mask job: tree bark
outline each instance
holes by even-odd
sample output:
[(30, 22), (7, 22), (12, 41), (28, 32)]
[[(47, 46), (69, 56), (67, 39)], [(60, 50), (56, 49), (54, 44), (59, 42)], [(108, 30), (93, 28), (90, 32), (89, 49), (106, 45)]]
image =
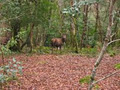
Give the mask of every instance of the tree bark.
[(87, 38), (85, 37), (87, 37), (86, 32), (88, 29), (87, 20), (88, 22), (88, 5), (84, 5), (83, 20), (84, 24), (84, 26), (82, 36), (81, 35), (80, 47), (82, 50), (82, 47), (85, 47), (85, 42)]
[(34, 23), (30, 24), (30, 31), (26, 40), (22, 45), (21, 47), (21, 51), (26, 44), (30, 49), (29, 53), (30, 52), (32, 52), (33, 44), (33, 34), (34, 24), (32, 24)]
[[(78, 53), (78, 47), (77, 34), (77, 21), (76, 23), (77, 19), (76, 18), (78, 17), (72, 16), (71, 17), (71, 22), (70, 26), (71, 28), (70, 32), (71, 40), (72, 47), (76, 48), (75, 49), (75, 52)], [(72, 7), (74, 3), (74, 0), (71, 0), (70, 3), (71, 8)]]
[(95, 31), (99, 33), (98, 34), (99, 37), (98, 37), (101, 43), (103, 43), (103, 35), (101, 27), (101, 23), (99, 13), (99, 3), (97, 3), (95, 4), (96, 12), (96, 20), (95, 27)]
[(30, 27), (31, 27), (30, 30), (30, 52), (32, 52), (33, 44), (33, 35), (34, 23), (32, 23)]
[(58, 24), (60, 24), (60, 28), (59, 32), (61, 35), (62, 37), (62, 32), (64, 24), (64, 17), (62, 11), (64, 5), (63, 1), (64, 2), (63, 0), (57, 0), (57, 6), (58, 4), (57, 8), (58, 6), (58, 12), (60, 19), (59, 18), (60, 23)]
[(17, 41), (17, 45), (15, 45), (12, 47), (10, 47), (11, 50), (16, 51), (18, 51), (16, 50), (20, 51), (20, 45), (19, 38), (17, 36), (20, 31), (21, 25), (20, 26), (21, 23), (19, 19), (13, 19), (11, 22), (11, 27), (13, 31), (13, 36), (16, 41)]
[(77, 34), (77, 28), (76, 21), (76, 17), (72, 17), (73, 27), (71, 31), (72, 31), (73, 41), (73, 42), (75, 46), (75, 52), (78, 53), (79, 52), (78, 47)]

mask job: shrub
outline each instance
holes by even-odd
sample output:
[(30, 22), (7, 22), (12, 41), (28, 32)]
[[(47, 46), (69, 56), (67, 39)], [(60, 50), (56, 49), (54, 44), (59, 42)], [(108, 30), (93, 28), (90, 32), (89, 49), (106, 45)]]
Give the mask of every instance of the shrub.
[(81, 48), (83, 49), (79, 52), (83, 55), (92, 56), (96, 56), (98, 53), (97, 48)]
[(21, 66), (21, 62), (16, 61), (14, 57), (12, 60), (13, 61), (11, 61), (6, 65), (0, 67), (0, 85), (1, 89), (3, 85), (4, 84), (12, 80), (17, 80), (17, 74), (22, 74), (22, 68), (24, 67)]

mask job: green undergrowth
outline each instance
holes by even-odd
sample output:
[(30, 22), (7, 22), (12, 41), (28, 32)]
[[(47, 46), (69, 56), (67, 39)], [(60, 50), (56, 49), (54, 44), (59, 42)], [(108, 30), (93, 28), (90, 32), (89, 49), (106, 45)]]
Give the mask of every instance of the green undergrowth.
[[(94, 47), (96, 48), (84, 48), (80, 49), (79, 47), (78, 51), (80, 52), (76, 53), (75, 50), (77, 49), (70, 47), (66, 47), (62, 48), (61, 52), (60, 50), (57, 50), (57, 48), (54, 48), (53, 53), (52, 52), (52, 48), (51, 47), (39, 46), (41, 47), (37, 47), (33, 49), (31, 53), (24, 53), (25, 54), (29, 56), (34, 55), (32, 54), (55, 54), (62, 55), (67, 54), (78, 55), (92, 57), (96, 57), (98, 54), (99, 56), (100, 50), (98, 50), (98, 48)], [(120, 49), (111, 47), (108, 47), (106, 51), (107, 55), (108, 53), (110, 57), (111, 55), (111, 57), (116, 55), (120, 54)], [(23, 52), (12, 52), (8, 54), (5, 54), (5, 57), (13, 55), (17, 55), (16, 54), (18, 55), (23, 54)]]
[(53, 53), (52, 53), (52, 49), (53, 48), (49, 47), (39, 46), (41, 47), (34, 48), (32, 53), (42, 54), (61, 54), (59, 55), (67, 54), (71, 54), (78, 55), (79, 54), (80, 55), (93, 57), (97, 55), (98, 53), (97, 48), (84, 48), (80, 49), (79, 47), (79, 53), (77, 53), (75, 52), (75, 48), (69, 47), (65, 47), (61, 49), (63, 50), (59, 50), (56, 48), (53, 49)]
[(98, 55), (99, 52), (98, 52), (97, 48), (83, 48), (80, 50), (80, 54), (84, 56), (92, 57), (96, 57), (94, 56)]
[[(79, 80), (79, 83), (82, 85), (91, 83), (90, 82), (90, 76), (86, 76), (84, 77)], [(100, 86), (97, 84), (95, 84), (93, 88), (93, 90), (99, 90)]]
[(23, 68), (21, 62), (15, 60), (17, 59), (13, 58), (11, 62), (10, 60), (7, 64), (2, 64), (4, 65), (0, 66), (0, 90), (5, 90), (2, 88), (6, 87), (7, 83), (8, 85), (10, 81), (18, 81), (18, 75), (17, 77), (18, 74), (22, 75), (22, 70)]
[(120, 54), (120, 48), (114, 47), (110, 47), (112, 46), (108, 47), (106, 52), (112, 57), (116, 55)]
[(90, 76), (86, 76), (86, 77), (80, 79), (79, 82), (80, 84), (84, 84), (87, 83), (88, 84), (90, 80)]
[(51, 48), (49, 47), (42, 46), (34, 48), (32, 52), (35, 53), (46, 54), (50, 54), (51, 52)]

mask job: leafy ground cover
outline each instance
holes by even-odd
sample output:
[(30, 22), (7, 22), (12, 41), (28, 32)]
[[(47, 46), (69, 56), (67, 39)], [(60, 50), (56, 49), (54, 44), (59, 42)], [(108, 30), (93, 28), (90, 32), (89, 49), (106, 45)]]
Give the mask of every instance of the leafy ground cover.
[[(79, 80), (85, 76), (90, 75), (92, 69), (95, 61), (96, 60), (95, 56), (94, 59), (92, 56), (92, 58), (84, 56), (76, 55), (36, 55), (38, 54), (31, 55), (22, 54), (18, 55), (15, 55), (16, 60), (22, 61), (24, 69), (23, 70), (23, 74), (22, 76), (18, 76), (19, 78), (19, 80), (10, 82), (9, 87), (6, 87), (6, 90), (8, 90), (8, 88), (14, 90), (87, 90), (87, 88), (88, 84), (81, 84), (80, 85)], [(115, 67), (114, 69), (115, 64), (120, 63), (120, 57), (119, 55), (112, 57), (106, 54), (97, 72), (96, 80), (97, 79), (102, 78), (103, 76), (108, 74), (116, 70)], [(100, 90), (120, 90), (120, 73), (117, 74), (109, 78), (102, 81), (97, 85)], [(13, 57), (8, 57), (11, 58)], [(9, 60), (8, 58), (7, 60)]]

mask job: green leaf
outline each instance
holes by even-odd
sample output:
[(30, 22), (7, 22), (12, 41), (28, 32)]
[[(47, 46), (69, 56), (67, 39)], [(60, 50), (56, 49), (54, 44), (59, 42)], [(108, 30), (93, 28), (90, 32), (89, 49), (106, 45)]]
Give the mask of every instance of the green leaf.
[(15, 74), (16, 72), (17, 74), (18, 70), (12, 69), (10, 71)]
[(13, 58), (13, 62), (16, 62), (15, 58)]
[(4, 83), (5, 81), (5, 76), (2, 72), (2, 74), (0, 74), (0, 83)]
[(17, 67), (17, 64), (14, 64), (13, 67)]
[(94, 87), (95, 90), (99, 90), (100, 87), (97, 83)]
[(21, 66), (19, 66), (18, 69), (21, 70), (24, 68)]
[(16, 62), (16, 64), (21, 64), (21, 62)]
[(21, 66), (19, 66), (18, 69), (20, 74), (22, 75), (24, 73), (22, 71), (23, 67)]
[(7, 65), (6, 64), (5, 69), (7, 69), (11, 66)]
[(10, 72), (10, 69), (5, 70), (8, 72)]
[(120, 69), (120, 63), (118, 64), (116, 64), (115, 67), (116, 69)]
[(10, 81), (14, 79), (12, 77), (8, 77), (7, 76), (6, 81)]

